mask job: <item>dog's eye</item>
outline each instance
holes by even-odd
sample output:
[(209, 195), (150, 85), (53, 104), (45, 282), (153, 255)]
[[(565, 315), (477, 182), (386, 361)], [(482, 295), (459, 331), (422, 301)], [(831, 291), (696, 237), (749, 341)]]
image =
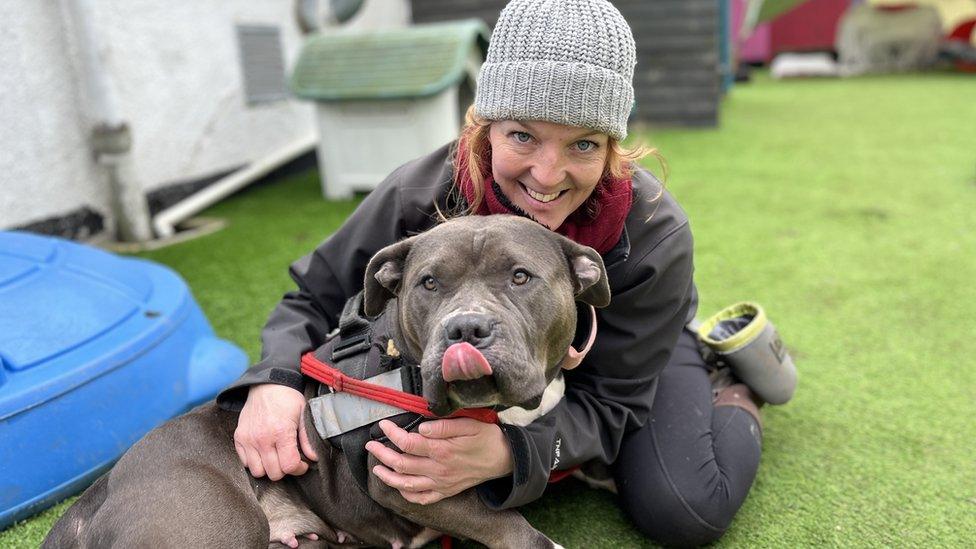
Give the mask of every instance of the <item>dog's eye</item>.
[(516, 285), (523, 285), (529, 281), (531, 277), (525, 270), (519, 269), (513, 273), (512, 278), (512, 283)]
[(422, 279), (422, 284), (425, 289), (429, 291), (435, 291), (437, 288), (437, 284), (435, 279), (431, 276), (427, 276)]

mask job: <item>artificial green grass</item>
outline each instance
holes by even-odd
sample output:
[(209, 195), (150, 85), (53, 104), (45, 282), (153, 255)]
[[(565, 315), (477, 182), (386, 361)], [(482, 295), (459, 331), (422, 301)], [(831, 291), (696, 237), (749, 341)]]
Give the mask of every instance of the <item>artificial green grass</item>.
[(764, 304), (797, 359), (802, 378), (795, 400), (785, 407), (767, 409), (763, 460), (755, 487), (725, 540), (728, 544), (809, 545), (973, 546), (976, 536), (976, 371), (972, 367), (976, 255), (976, 79), (959, 75), (915, 75), (838, 80), (777, 82), (764, 79), (736, 89), (725, 105), (720, 132), (666, 132), (655, 136), (673, 167), (672, 188), (689, 212), (696, 237), (696, 275), (706, 313), (735, 300), (754, 299)]
[[(758, 477), (748, 499), (719, 546), (975, 546), (976, 540), (976, 342), (973, 338), (976, 287), (976, 78), (951, 74), (906, 75), (838, 80), (771, 81), (761, 73), (753, 83), (737, 86), (723, 104), (720, 129), (651, 131), (642, 135), (659, 148), (672, 168), (668, 185), (690, 215), (696, 240), (696, 274), (703, 316), (739, 299), (762, 303), (795, 357), (802, 378), (795, 399), (785, 406), (764, 408), (764, 451)], [(310, 250), (352, 211), (355, 202), (328, 204), (320, 199), (317, 175), (311, 173), (245, 192), (206, 212), (230, 220), (229, 228), (202, 239), (144, 255), (173, 267), (185, 277), (218, 333), (258, 357), (260, 327), (279, 296), (291, 286), (286, 271), (289, 262)], [(567, 547), (626, 547), (647, 545), (616, 508), (609, 493), (589, 491), (574, 481), (566, 481), (523, 511), (532, 523)], [(0, 533), (1, 547), (36, 547), (64, 505)]]

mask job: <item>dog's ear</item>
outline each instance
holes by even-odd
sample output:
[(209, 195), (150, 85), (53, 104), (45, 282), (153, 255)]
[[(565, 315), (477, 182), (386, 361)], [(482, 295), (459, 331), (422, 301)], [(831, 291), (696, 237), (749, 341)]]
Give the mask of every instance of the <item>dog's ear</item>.
[(574, 293), (576, 300), (598, 307), (606, 307), (610, 302), (610, 290), (605, 265), (599, 253), (592, 248), (581, 245), (565, 237), (560, 237), (563, 250), (567, 258), (571, 274), (574, 278)]
[(369, 316), (376, 316), (382, 312), (387, 301), (398, 294), (403, 273), (404, 263), (413, 243), (414, 238), (409, 238), (383, 248), (372, 257), (367, 266), (364, 283), (364, 313)]

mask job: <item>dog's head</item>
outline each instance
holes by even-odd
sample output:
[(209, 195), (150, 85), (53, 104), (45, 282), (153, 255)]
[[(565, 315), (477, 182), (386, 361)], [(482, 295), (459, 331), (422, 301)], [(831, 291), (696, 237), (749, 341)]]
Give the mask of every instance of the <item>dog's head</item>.
[(576, 300), (601, 308), (609, 303), (610, 292), (603, 260), (595, 250), (578, 244), (530, 220), (514, 216), (463, 216), (380, 250), (369, 262), (365, 277), (364, 310), (370, 317), (381, 313), (391, 299), (397, 298), (389, 313), (396, 314), (401, 338), (412, 356), (420, 357), (425, 396), (434, 412), (443, 416), (459, 408), (499, 405), (536, 408), (547, 385), (554, 378), (573, 339), (576, 326)]

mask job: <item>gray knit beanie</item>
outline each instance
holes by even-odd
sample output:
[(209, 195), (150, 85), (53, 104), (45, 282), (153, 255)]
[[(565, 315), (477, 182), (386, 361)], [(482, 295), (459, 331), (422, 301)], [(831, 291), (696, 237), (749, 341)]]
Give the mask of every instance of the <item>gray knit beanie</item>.
[(633, 74), (636, 61), (635, 43), (629, 26), (617, 9), (608, 0), (512, 0), (502, 11), (492, 34), (486, 61), (481, 67), (475, 101), (475, 114), (489, 120), (541, 120), (598, 130), (618, 139), (627, 137), (627, 121), (633, 102)]

